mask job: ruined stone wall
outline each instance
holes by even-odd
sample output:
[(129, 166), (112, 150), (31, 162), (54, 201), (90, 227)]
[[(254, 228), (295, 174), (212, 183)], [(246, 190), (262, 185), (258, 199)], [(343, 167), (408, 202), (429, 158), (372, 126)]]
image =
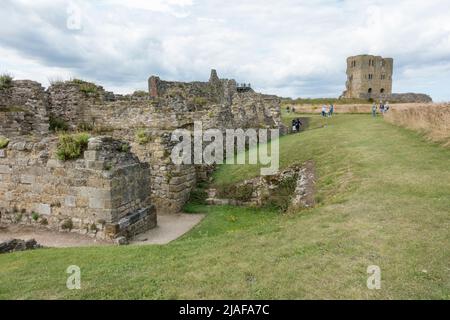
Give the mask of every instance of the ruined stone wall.
[(8, 134), (8, 137), (30, 134), (32, 132), (40, 135), (48, 133), (48, 115), (47, 111), (48, 105), (47, 96), (44, 88), (37, 82), (26, 80), (13, 81), (10, 88), (0, 89), (0, 134)]
[[(10, 109), (8, 114), (0, 112), (0, 132), (8, 138), (33, 134), (38, 130), (45, 131), (49, 126), (49, 117), (64, 121), (73, 130), (89, 128), (93, 135), (109, 135), (129, 143), (132, 151), (138, 157), (140, 162), (147, 163), (146, 174), (150, 177), (152, 188), (141, 188), (161, 212), (178, 212), (187, 200), (197, 181), (205, 181), (212, 172), (211, 166), (175, 165), (171, 162), (170, 155), (175, 143), (170, 141), (172, 131), (179, 128), (193, 129), (195, 121), (201, 121), (203, 129), (216, 128), (224, 130), (231, 128), (283, 128), (280, 111), (280, 100), (276, 97), (259, 94), (248, 88), (244, 91), (237, 89), (236, 80), (219, 79), (214, 70), (208, 82), (194, 82), (190, 83), (163, 81), (156, 77), (149, 78), (149, 92), (136, 92), (130, 95), (119, 95), (105, 91), (102, 87), (81, 80), (53, 83), (46, 92), (39, 84), (29, 81), (15, 82), (17, 88), (6, 94), (0, 94), (0, 106), (6, 111), (6, 106), (17, 104), (25, 109)], [(144, 130), (149, 137), (145, 143), (139, 142), (136, 136), (137, 130)], [(40, 115), (37, 122), (33, 118), (35, 114)]]
[(311, 160), (301, 165), (297, 164), (289, 167), (272, 176), (262, 176), (247, 180), (234, 185), (226, 186), (225, 189), (219, 190), (213, 188), (207, 190), (208, 197), (206, 203), (214, 205), (239, 205), (259, 207), (275, 205), (283, 210), (298, 210), (304, 208), (308, 208), (314, 206), (315, 165)]
[(149, 197), (150, 183), (148, 164), (139, 162), (137, 158), (128, 151), (124, 143), (107, 137), (91, 138), (88, 149), (80, 160), (63, 162), (55, 158), (56, 138), (45, 138), (41, 140), (23, 140), (11, 141), (4, 157), (0, 159), (0, 220), (4, 223), (38, 224), (60, 231), (72, 231), (102, 238), (113, 238), (120, 235), (131, 236), (156, 226), (156, 214)]
[[(188, 165), (178, 166), (171, 163), (170, 155), (175, 143), (170, 141), (172, 131), (179, 128), (193, 130), (195, 121), (200, 121), (204, 129), (217, 128), (222, 130), (236, 128), (282, 128), (282, 134), (286, 132), (281, 120), (280, 101), (278, 97), (260, 94), (250, 90), (243, 92), (237, 92), (235, 80), (220, 80), (213, 71), (209, 82), (196, 82), (188, 83), (163, 81), (156, 77), (150, 77), (149, 82), (150, 99), (122, 99), (91, 107), (86, 116), (99, 125), (107, 124), (115, 136), (130, 142), (132, 146), (132, 152), (136, 154), (141, 161), (147, 162), (151, 165), (152, 187), (152, 201), (157, 207), (160, 212), (178, 212), (189, 198), (189, 194), (198, 181), (206, 181), (212, 172), (211, 166), (200, 166)], [(144, 130), (150, 138), (143, 146), (136, 142), (136, 130)]]
[(433, 101), (431, 97), (429, 95), (417, 93), (394, 93), (387, 98), (387, 99), (394, 102), (399, 103), (432, 103)]
[(11, 137), (23, 135), (28, 135), (32, 133), (33, 114), (29, 113), (19, 110), (12, 110), (0, 112), (0, 135), (4, 135), (6, 137)]
[(106, 93), (102, 87), (87, 83), (79, 83), (71, 81), (52, 84), (48, 89), (49, 108), (49, 113), (52, 117), (64, 120), (68, 124), (71, 129), (76, 129), (81, 124), (93, 122), (88, 115), (88, 111), (95, 106), (101, 105), (103, 103)]
[(156, 206), (158, 213), (172, 213), (181, 211), (184, 204), (188, 201), (191, 190), (195, 187), (197, 180), (196, 171), (194, 165), (177, 165), (172, 162), (170, 156), (175, 143), (171, 141), (171, 131), (149, 130), (147, 133), (149, 137), (149, 142), (144, 144), (140, 144), (136, 142), (132, 142), (132, 152), (138, 156), (141, 161), (149, 163), (150, 167), (150, 174), (152, 182), (151, 197), (152, 203)]

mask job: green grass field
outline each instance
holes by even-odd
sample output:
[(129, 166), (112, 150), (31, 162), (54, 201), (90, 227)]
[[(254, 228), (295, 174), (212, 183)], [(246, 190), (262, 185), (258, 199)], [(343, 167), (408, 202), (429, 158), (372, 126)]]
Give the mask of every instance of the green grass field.
[[(49, 249), (0, 255), (0, 299), (58, 298), (81, 299), (97, 298), (148, 299), (450, 299), (450, 150), (427, 142), (418, 134), (386, 123), (380, 118), (374, 119), (367, 115), (338, 115), (328, 121), (312, 115), (309, 130), (300, 134), (281, 137), (281, 167), (311, 159), (317, 164), (317, 207), (287, 215), (268, 210), (230, 207), (211, 207), (191, 204), (187, 206), (188, 212), (204, 212), (208, 215), (199, 226), (177, 241), (165, 246), (76, 248), (70, 249)], [(215, 185), (226, 185), (257, 175), (259, 170), (258, 166), (223, 166), (215, 173)], [(77, 264), (81, 269), (82, 290), (66, 289), (66, 267)], [(369, 290), (366, 285), (368, 265), (377, 265), (381, 267), (382, 290)]]

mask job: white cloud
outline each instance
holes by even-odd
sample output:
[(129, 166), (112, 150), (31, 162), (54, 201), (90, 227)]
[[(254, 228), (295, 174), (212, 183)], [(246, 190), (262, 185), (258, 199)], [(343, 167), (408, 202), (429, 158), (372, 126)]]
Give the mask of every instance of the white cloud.
[[(398, 91), (423, 91), (431, 94), (439, 100), (450, 99), (450, 93), (440, 85), (436, 85), (435, 79), (449, 83), (450, 73), (447, 67), (450, 63), (450, 3), (446, 0), (401, 0), (397, 1), (379, 0), (346, 1), (338, 0), (305, 1), (291, 0), (270, 1), (252, 0), (240, 1), (204, 0), (98, 1), (76, 0), (37, 0), (32, 2), (23, 0), (3, 0), (0, 17), (5, 27), (0, 29), (0, 50), (15, 54), (0, 59), (0, 69), (14, 69), (15, 73), (33, 79), (42, 79), (42, 74), (60, 72), (65, 75), (72, 74), (96, 81), (110, 88), (115, 88), (122, 92), (145, 88), (147, 77), (151, 74), (174, 80), (207, 80), (210, 67), (217, 68), (220, 76), (237, 78), (239, 82), (250, 82), (258, 89), (271, 93), (296, 96), (338, 96), (344, 88), (346, 56), (364, 53), (395, 57), (395, 79), (394, 88)], [(76, 3), (81, 9), (82, 29), (77, 32), (66, 29), (67, 11), (69, 3)]]

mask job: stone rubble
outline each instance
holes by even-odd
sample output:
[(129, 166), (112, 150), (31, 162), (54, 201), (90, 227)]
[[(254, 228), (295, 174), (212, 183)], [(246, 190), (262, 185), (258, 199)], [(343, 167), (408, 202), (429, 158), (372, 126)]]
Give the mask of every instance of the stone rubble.
[(20, 251), (31, 250), (42, 248), (42, 246), (37, 243), (35, 239), (25, 240), (16, 239), (12, 239), (0, 243), (0, 254)]

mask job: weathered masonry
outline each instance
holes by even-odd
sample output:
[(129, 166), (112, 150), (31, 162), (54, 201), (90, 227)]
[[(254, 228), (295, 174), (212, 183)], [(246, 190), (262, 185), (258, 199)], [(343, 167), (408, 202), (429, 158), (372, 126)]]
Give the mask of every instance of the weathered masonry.
[[(248, 85), (244, 91), (234, 80), (219, 79), (214, 69), (209, 81), (185, 83), (164, 81), (155, 76), (149, 78), (149, 92), (136, 92), (130, 95), (117, 95), (94, 84), (78, 80), (55, 83), (45, 90), (39, 83), (31, 81), (12, 81), (9, 87), (0, 89), (0, 136), (10, 141), (0, 149), (0, 219), (2, 223), (40, 224), (55, 229), (84, 233), (101, 238), (129, 237), (156, 226), (156, 213), (173, 213), (181, 210), (197, 182), (207, 179), (212, 168), (207, 166), (185, 165), (174, 165), (169, 157), (175, 143), (171, 141), (172, 130), (179, 128), (192, 128), (195, 121), (202, 121), (204, 129), (215, 128), (224, 130), (230, 128), (279, 128), (285, 130), (281, 120), (279, 98), (254, 92)], [(59, 141), (58, 134), (51, 130), (56, 127), (68, 132), (87, 131), (91, 137), (85, 150), (78, 159), (66, 161), (59, 160), (56, 155)]]
[(393, 60), (392, 58), (384, 58), (380, 56), (366, 55), (360, 55), (347, 58), (347, 77), (346, 90), (343, 95), (346, 98), (358, 98), (369, 99), (388, 98), (392, 93)]
[(75, 161), (63, 162), (54, 158), (57, 139), (51, 137), (36, 141), (25, 139), (12, 143), (0, 160), (1, 194), (0, 202), (2, 223), (24, 223), (48, 226), (53, 229), (79, 232), (102, 238), (114, 238), (118, 236), (131, 237), (138, 233), (156, 226), (156, 212), (150, 201), (150, 195), (146, 189), (150, 187), (150, 178), (148, 164), (142, 163), (135, 156), (128, 152), (123, 152), (123, 143), (108, 137), (91, 138), (83, 157)]

